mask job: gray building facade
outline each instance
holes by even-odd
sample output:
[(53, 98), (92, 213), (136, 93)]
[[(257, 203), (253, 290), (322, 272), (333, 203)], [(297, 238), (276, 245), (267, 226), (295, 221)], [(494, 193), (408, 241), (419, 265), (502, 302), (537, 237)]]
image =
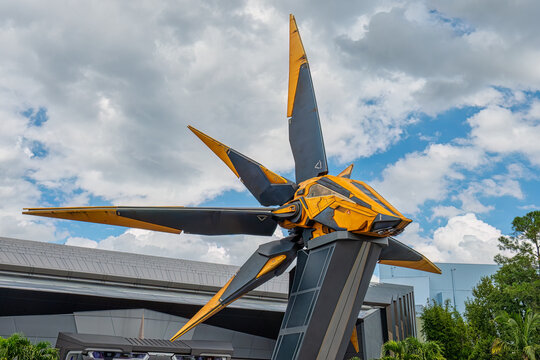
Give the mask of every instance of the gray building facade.
[[(0, 238), (0, 336), (6, 337), (15, 332), (22, 332), (33, 341), (46, 340), (55, 344), (59, 332), (94, 334), (135, 338), (169, 339), (201, 306), (205, 304), (239, 268), (233, 266), (77, 247), (55, 244), (4, 238)], [(233, 359), (266, 359), (270, 358), (287, 303), (289, 286), (289, 274), (284, 274), (255, 289), (182, 337), (187, 340), (224, 341), (231, 343), (233, 350)], [(358, 354), (350, 343), (347, 355), (369, 359), (380, 356), (380, 346), (385, 341), (416, 335), (413, 288), (409, 286), (371, 283), (356, 325), (360, 349)]]
[(493, 275), (499, 269), (499, 265), (493, 264), (438, 263), (434, 263), (441, 269), (442, 274), (435, 274), (412, 269), (386, 265), (379, 265), (380, 282), (413, 286), (414, 290), (415, 302), (417, 306), (417, 312), (420, 312), (423, 306), (427, 304), (428, 299), (432, 299), (442, 305), (447, 299), (462, 314), (465, 310), (465, 301), (473, 297), (472, 293), (472, 289), (478, 284), (482, 277)]

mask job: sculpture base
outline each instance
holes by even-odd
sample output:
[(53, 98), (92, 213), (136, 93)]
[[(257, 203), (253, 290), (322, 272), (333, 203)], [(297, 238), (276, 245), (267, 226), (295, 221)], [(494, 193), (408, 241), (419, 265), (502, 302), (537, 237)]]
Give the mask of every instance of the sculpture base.
[(297, 263), (288, 304), (272, 356), (272, 360), (310, 359), (338, 359), (343, 358), (381, 250), (381, 241), (345, 233), (342, 239), (339, 234), (333, 233), (320, 238), (316, 247), (308, 246), (308, 250), (303, 250), (298, 253)]

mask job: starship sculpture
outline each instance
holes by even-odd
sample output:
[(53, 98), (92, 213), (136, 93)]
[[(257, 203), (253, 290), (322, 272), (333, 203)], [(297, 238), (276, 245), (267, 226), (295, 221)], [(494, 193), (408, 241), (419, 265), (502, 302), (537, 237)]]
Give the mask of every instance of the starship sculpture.
[(207, 235), (243, 234), (260, 235), (272, 235), (278, 225), (290, 231), (288, 237), (261, 245), (238, 271), (170, 340), (175, 340), (251, 290), (281, 274), (297, 259), (287, 308), (273, 354), (273, 359), (331, 359), (342, 358), (350, 338), (358, 352), (355, 323), (374, 269), (376, 262), (439, 273), (439, 269), (425, 257), (392, 237), (401, 233), (411, 221), (366, 183), (351, 179), (352, 164), (336, 176), (329, 175), (321, 126), (308, 62), (295, 20), (291, 14), (288, 105), (289, 139), (295, 163), (296, 183), (279, 175), (262, 165), (194, 128), (189, 127), (230, 169), (244, 184), (263, 207), (257, 208), (149, 207), (116, 206), (106, 207), (40, 208), (25, 208), (24, 214), (108, 224), (175, 233), (182, 232)]

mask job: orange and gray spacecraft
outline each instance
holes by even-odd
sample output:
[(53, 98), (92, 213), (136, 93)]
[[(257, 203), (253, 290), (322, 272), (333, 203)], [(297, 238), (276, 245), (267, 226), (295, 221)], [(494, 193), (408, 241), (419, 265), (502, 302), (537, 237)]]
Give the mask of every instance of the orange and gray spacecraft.
[(424, 256), (395, 239), (411, 221), (365, 182), (351, 179), (352, 164), (336, 176), (329, 175), (321, 126), (308, 62), (295, 20), (291, 14), (290, 28), (289, 84), (287, 114), (289, 125), (289, 139), (295, 163), (295, 181), (284, 178), (262, 165), (194, 128), (189, 127), (230, 169), (243, 183), (264, 208), (152, 207), (115, 206), (107, 207), (43, 208), (26, 208), (24, 214), (108, 224), (167, 232), (212, 235), (241, 234), (272, 235), (278, 225), (288, 230), (290, 236), (261, 245), (238, 271), (170, 340), (175, 340), (254, 288), (281, 274), (297, 259), (288, 304), (272, 359), (333, 359), (342, 357), (350, 338), (355, 345), (355, 322), (376, 264), (380, 263), (440, 273), (439, 269)]

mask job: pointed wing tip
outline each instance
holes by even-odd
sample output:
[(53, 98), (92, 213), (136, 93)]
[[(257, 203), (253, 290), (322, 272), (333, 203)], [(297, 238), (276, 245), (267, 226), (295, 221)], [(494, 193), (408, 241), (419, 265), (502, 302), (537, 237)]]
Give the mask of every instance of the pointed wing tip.
[(426, 256), (422, 255), (422, 261), (421, 259), (422, 266), (422, 270), (433, 273), (441, 275), (442, 273), (441, 269), (436, 266), (433, 262), (429, 260)]
[(190, 125), (186, 125), (188, 126), (186, 127), (196, 135), (198, 136), (202, 134), (202, 135), (206, 135), (203, 132), (194, 127)]
[(307, 63), (307, 58), (300, 36), (294, 15), (290, 13), (290, 21), (289, 66), (289, 83), (287, 109), (287, 117), (291, 117), (293, 109), (300, 66), (305, 63)]
[(189, 330), (184, 330), (184, 327), (178, 331), (173, 337), (171, 337), (169, 341), (172, 342), (176, 340), (187, 332)]
[(210, 137), (201, 131), (194, 127), (190, 125), (187, 126), (190, 131), (201, 140), (206, 143), (204, 139), (211, 140), (212, 142), (216, 142), (216, 140)]
[(432, 262), (425, 256), (417, 251), (394, 238), (390, 237), (389, 240), (389, 246), (383, 249), (379, 258), (379, 263), (386, 265), (402, 267), (438, 274), (442, 274), (442, 271)]
[(425, 257), (419, 261), (411, 261), (389, 260), (379, 260), (379, 263), (385, 265), (402, 267), (417, 270), (438, 274), (442, 274), (442, 271), (434, 264)]
[(43, 216), (52, 212), (56, 208), (23, 208), (22, 214), (24, 215), (28, 215)]
[(218, 144), (226, 147), (225, 145), (213, 138), (201, 131), (194, 127), (190, 125), (188, 125), (188, 129), (190, 130), (198, 137), (202, 140), (208, 145), (209, 144), (205, 142), (208, 141), (213, 144)]
[(434, 268), (432, 272), (431, 270), (431, 272), (441, 275), (442, 274), (442, 270), (439, 268), (434, 264), (432, 264), (433, 268)]
[(354, 165), (355, 164), (351, 164), (346, 168), (343, 171), (337, 175), (339, 177), (348, 178), (350, 179)]
[(228, 303), (226, 304), (221, 303), (220, 299), (222, 295), (231, 283), (235, 276), (234, 274), (227, 282), (194, 316), (172, 337), (171, 337), (170, 341), (174, 341), (184, 334), (192, 329), (228, 305)]
[(290, 14), (290, 32), (291, 34), (298, 31), (298, 27), (296, 21), (296, 20), (293, 14)]

